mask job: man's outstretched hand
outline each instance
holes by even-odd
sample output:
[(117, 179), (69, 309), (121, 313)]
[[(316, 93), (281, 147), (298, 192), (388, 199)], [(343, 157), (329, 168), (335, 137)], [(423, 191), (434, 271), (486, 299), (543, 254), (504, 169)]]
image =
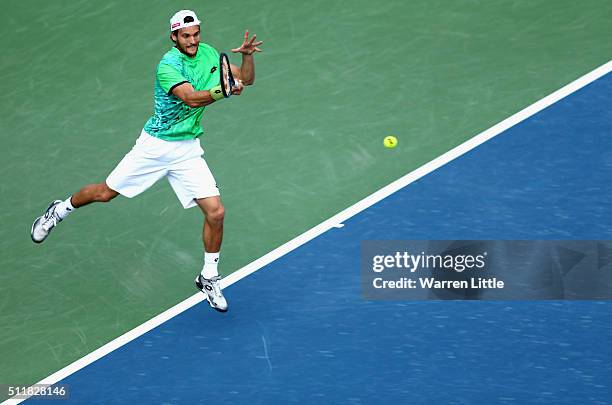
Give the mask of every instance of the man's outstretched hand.
[(262, 52), (262, 50), (257, 46), (262, 45), (263, 41), (259, 41), (255, 42), (256, 36), (255, 33), (249, 41), (249, 32), (250, 31), (246, 30), (244, 35), (244, 39), (242, 45), (237, 48), (231, 49), (232, 52), (237, 53), (241, 53), (244, 55), (251, 55), (255, 52)]

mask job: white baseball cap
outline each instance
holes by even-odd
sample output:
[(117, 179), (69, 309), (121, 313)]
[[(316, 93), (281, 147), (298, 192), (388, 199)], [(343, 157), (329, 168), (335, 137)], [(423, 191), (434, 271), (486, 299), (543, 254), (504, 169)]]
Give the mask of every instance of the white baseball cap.
[(188, 10), (180, 10), (171, 17), (170, 22), (170, 31), (174, 31), (179, 29), (201, 24), (200, 20), (199, 20), (194, 11)]

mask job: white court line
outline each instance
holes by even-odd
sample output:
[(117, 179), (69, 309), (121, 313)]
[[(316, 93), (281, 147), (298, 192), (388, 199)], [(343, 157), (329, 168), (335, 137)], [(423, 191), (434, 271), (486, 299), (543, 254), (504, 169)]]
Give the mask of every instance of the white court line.
[[(415, 181), (462, 155), (574, 92), (612, 71), (612, 60), (495, 125), (433, 160), (386, 186), (355, 204), (240, 269), (223, 279), (221, 285), (225, 288), (267, 265), (332, 228), (344, 223), (348, 219)], [(37, 383), (38, 384), (54, 384), (149, 331), (204, 300), (204, 295), (199, 292), (176, 305), (74, 362)], [(25, 400), (8, 399), (3, 404), (17, 404)]]

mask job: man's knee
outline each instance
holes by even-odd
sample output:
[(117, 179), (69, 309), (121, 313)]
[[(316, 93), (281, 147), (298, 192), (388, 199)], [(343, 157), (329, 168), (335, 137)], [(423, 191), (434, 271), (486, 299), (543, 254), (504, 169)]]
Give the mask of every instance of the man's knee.
[(201, 209), (205, 216), (207, 222), (213, 224), (222, 223), (224, 219), (225, 215), (225, 210), (223, 205), (219, 197), (206, 197), (208, 198), (196, 199), (196, 202)]
[(219, 204), (219, 205), (207, 211), (205, 215), (208, 221), (214, 223), (218, 224), (223, 222), (225, 214), (225, 210), (223, 206), (224, 205)]
[(103, 202), (108, 202), (117, 197), (119, 193), (112, 189), (108, 187), (107, 183), (102, 183), (101, 186), (99, 193), (98, 201)]

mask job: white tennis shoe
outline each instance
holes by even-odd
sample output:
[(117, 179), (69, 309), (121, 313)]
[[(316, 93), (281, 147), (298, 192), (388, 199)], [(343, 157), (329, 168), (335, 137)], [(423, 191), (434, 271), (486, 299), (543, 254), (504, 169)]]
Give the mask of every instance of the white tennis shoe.
[(226, 312), (228, 308), (227, 302), (223, 294), (220, 285), (221, 276), (216, 276), (209, 279), (204, 278), (200, 273), (195, 279), (195, 283), (196, 287), (206, 294), (209, 303), (211, 307), (218, 311), (222, 312)]
[(37, 218), (33, 223), (31, 230), (31, 238), (34, 243), (42, 243), (47, 237), (51, 231), (62, 219), (57, 215), (56, 210), (57, 205), (61, 203), (61, 200), (54, 200), (49, 206), (45, 212), (43, 216)]

